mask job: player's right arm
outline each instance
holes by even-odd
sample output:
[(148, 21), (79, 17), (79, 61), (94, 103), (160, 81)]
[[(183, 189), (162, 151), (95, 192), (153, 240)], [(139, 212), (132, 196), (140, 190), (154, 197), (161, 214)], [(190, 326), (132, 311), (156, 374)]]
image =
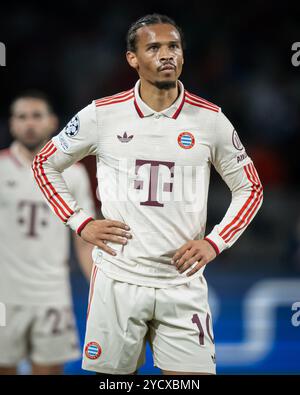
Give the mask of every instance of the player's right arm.
[(52, 211), (59, 217), (62, 222), (73, 230), (86, 241), (95, 245), (112, 255), (116, 253), (104, 243), (110, 241), (126, 245), (127, 239), (132, 236), (126, 231), (130, 228), (125, 224), (119, 221), (107, 220), (95, 220), (83, 210), (70, 192), (62, 176), (62, 172), (74, 163), (89, 155), (98, 155), (98, 133), (95, 103), (93, 102), (78, 113), (67, 125), (61, 132), (50, 140), (36, 156), (33, 162), (32, 167), (35, 179), (45, 198)]

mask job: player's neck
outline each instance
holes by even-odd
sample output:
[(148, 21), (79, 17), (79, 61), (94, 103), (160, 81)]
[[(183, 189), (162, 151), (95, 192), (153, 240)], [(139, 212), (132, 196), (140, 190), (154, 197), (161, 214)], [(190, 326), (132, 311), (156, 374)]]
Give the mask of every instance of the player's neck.
[(30, 164), (32, 164), (33, 161), (37, 153), (39, 152), (43, 145), (39, 146), (37, 149), (32, 151), (28, 149), (28, 148), (18, 141), (16, 141), (15, 144), (17, 146), (18, 152), (22, 159)]
[(140, 88), (139, 93), (142, 100), (152, 109), (157, 112), (163, 111), (164, 109), (168, 108), (175, 102), (178, 97), (179, 93), (178, 82), (174, 88), (166, 89), (160, 89), (141, 78)]

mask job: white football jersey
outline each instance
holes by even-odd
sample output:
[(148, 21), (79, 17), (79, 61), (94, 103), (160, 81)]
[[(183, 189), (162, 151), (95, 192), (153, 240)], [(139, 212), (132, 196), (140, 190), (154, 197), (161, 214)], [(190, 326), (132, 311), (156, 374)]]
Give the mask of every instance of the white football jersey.
[[(9, 149), (0, 151), (0, 288), (0, 302), (25, 305), (70, 305), (70, 292), (68, 262), (70, 243), (70, 233), (69, 228), (62, 225), (59, 219), (54, 216), (45, 201), (34, 179), (31, 168), (31, 163), (20, 155), (17, 143), (13, 143)], [(70, 191), (87, 212), (93, 215), (94, 207), (87, 173), (83, 165), (77, 164), (64, 171), (63, 176)]]
[(97, 174), (103, 216), (108, 219), (121, 221), (129, 225), (133, 236), (125, 246), (111, 242), (107, 243), (118, 253), (114, 257), (96, 247), (93, 251), (93, 259), (108, 276), (117, 280), (154, 287), (167, 287), (184, 283), (202, 275), (204, 268), (188, 277), (184, 271), (181, 275), (170, 261), (176, 250), (189, 240), (203, 239), (205, 235), (208, 190), (211, 164), (215, 167), (232, 192), (232, 201), (223, 219), (206, 238), (218, 253), (233, 245), (249, 224), (257, 212), (262, 202), (262, 186), (252, 161), (247, 155), (236, 131), (219, 107), (185, 90), (183, 84), (179, 81), (180, 94), (176, 101), (168, 108), (160, 112), (154, 111), (142, 101), (139, 92), (139, 80), (133, 89), (94, 101), (74, 116), (64, 129), (48, 143), (35, 159), (33, 169), (37, 181), (52, 209), (60, 219), (78, 233), (88, 220), (88, 215), (64, 183), (61, 172), (73, 163), (87, 155), (95, 155), (97, 162)]

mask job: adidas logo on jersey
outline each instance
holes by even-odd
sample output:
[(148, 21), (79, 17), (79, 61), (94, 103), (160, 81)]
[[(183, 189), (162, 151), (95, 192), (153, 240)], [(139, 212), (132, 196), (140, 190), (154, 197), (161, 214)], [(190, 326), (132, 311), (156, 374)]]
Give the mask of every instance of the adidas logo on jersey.
[(117, 135), (117, 136), (120, 142), (121, 141), (122, 143), (126, 143), (132, 140), (133, 136), (134, 135), (127, 136), (127, 134), (128, 133), (124, 132), (123, 136)]

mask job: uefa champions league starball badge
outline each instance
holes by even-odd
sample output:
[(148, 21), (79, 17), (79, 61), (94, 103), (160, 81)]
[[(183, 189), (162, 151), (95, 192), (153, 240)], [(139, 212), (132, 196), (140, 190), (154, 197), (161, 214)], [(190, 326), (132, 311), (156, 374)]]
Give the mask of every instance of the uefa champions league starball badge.
[(65, 129), (65, 134), (70, 137), (74, 137), (79, 131), (79, 118), (77, 115), (73, 117), (66, 126)]

